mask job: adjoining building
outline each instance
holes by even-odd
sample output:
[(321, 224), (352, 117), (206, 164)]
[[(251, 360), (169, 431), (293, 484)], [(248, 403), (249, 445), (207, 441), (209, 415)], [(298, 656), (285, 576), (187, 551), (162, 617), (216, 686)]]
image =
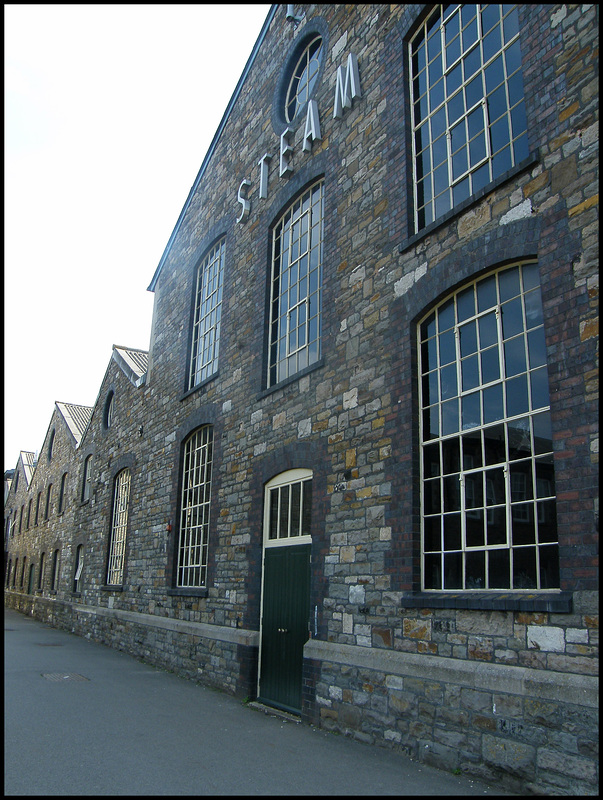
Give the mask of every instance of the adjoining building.
[(313, 5), (273, 5), (149, 285), (155, 303), (149, 352), (115, 346), (93, 408), (57, 403), (38, 456), (21, 454), (5, 501), (6, 605), (220, 689), (301, 715), (304, 721), (404, 752), (427, 763), (496, 781), (514, 792), (598, 794), (598, 8), (594, 5)]

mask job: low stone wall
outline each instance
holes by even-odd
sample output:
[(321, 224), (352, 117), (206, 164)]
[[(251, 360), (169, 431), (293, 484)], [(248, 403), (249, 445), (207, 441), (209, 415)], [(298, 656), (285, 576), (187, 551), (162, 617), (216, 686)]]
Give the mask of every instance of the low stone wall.
[(592, 676), (433, 656), (310, 640), (305, 647), (305, 721), (352, 736), (366, 742), (394, 747), (427, 764), (449, 770), (459, 770), (519, 793), (598, 794), (598, 680)]
[(5, 606), (13, 609), (51, 625), (85, 637), (127, 653), (148, 663), (173, 671), (179, 675), (216, 688), (238, 697), (255, 697), (257, 672), (253, 668), (257, 662), (258, 632), (179, 620), (123, 610), (89, 606), (11, 591), (5, 593)]

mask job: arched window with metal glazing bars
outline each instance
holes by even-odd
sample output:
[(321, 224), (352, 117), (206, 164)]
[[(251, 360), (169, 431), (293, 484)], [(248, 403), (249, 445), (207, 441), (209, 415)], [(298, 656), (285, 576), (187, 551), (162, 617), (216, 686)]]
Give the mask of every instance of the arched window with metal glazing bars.
[(225, 239), (221, 238), (210, 250), (202, 260), (197, 271), (197, 278), (192, 336), (190, 370), (188, 388), (191, 389), (216, 373), (218, 365), (221, 319), (221, 307), (225, 250)]
[(179, 533), (177, 551), (177, 565), (176, 586), (181, 587), (202, 587), (206, 585), (207, 577), (208, 552), (210, 521), (213, 449), (213, 428), (209, 424), (197, 430), (185, 441), (183, 450), (182, 488)]
[(538, 265), (533, 262), (505, 267), (475, 281), (441, 302), (418, 326), (422, 510), (423, 590), (546, 590), (559, 588), (559, 555), (551, 417), (543, 314)]
[(294, 375), (318, 361), (320, 357), (322, 287), (323, 221), (323, 182), (319, 181), (304, 192), (287, 210), (279, 220), (273, 230), (273, 258), (270, 305), (268, 386), (272, 386)]
[(107, 575), (107, 586), (121, 586), (123, 582), (125, 558), (125, 551), (128, 517), (131, 477), (130, 470), (126, 468), (119, 472), (114, 481), (114, 492), (112, 521), (109, 548)]

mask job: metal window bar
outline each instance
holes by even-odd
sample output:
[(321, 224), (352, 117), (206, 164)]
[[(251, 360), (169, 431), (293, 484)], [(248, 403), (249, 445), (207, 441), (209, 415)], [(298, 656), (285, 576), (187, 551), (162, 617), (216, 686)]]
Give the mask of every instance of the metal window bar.
[(110, 547), (107, 576), (107, 585), (122, 585), (123, 579), (124, 563), (130, 489), (130, 471), (126, 469), (120, 472), (115, 481), (114, 500)]
[[(544, 342), (536, 265), (525, 263), (480, 279), (438, 306), (419, 326), (421, 422), (422, 548), (425, 589), (528, 589), (558, 588), (558, 561), (552, 443)], [(474, 370), (475, 383), (468, 392), (463, 392), (462, 358), (480, 360), (496, 338), (501, 377), (486, 382), (480, 368)], [(464, 400), (470, 400), (471, 415), (464, 416)], [(481, 339), (478, 323), (489, 318)], [(476, 329), (463, 344), (463, 327), (470, 332)], [(515, 344), (512, 350), (504, 348), (509, 341)], [(489, 293), (490, 301), (479, 307)], [(492, 311), (497, 311), (495, 324)]]
[(205, 426), (192, 436), (185, 444), (183, 462), (183, 481), (178, 552), (177, 585), (183, 587), (205, 586), (206, 580), (210, 515), (213, 436), (211, 426)]
[(189, 388), (193, 387), (215, 373), (217, 369), (220, 334), (220, 326), (225, 242), (223, 238), (211, 250), (203, 260), (198, 268), (194, 319), (192, 337), (191, 362)]

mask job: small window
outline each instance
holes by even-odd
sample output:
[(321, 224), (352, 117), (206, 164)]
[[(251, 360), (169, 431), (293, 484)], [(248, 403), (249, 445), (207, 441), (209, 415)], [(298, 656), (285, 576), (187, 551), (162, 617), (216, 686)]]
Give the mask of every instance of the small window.
[(323, 41), (321, 36), (314, 36), (304, 48), (292, 69), (287, 90), (285, 108), (285, 118), (287, 122), (292, 122), (311, 97), (317, 81), (323, 56)]
[(40, 558), (40, 565), (38, 577), (38, 590), (42, 591), (44, 582), (45, 562), (46, 555), (43, 551)]
[(37, 497), (36, 503), (35, 520), (35, 526), (37, 526), (39, 521), (39, 516), (41, 501), (42, 492), (38, 492)]
[(110, 537), (107, 576), (107, 586), (121, 586), (123, 582), (128, 514), (130, 491), (130, 469), (124, 469), (117, 476), (114, 483), (114, 493), (112, 523)]
[(28, 503), (28, 508), (26, 526), (27, 531), (30, 527), (31, 517), (32, 503), (32, 499), (31, 497)]
[(47, 494), (44, 519), (48, 521), (51, 510), (52, 492), (53, 487), (50, 483), (47, 490)]
[(52, 565), (51, 582), (51, 591), (58, 591), (60, 568), (60, 550), (55, 548), (53, 555)]
[(34, 589), (35, 571), (35, 565), (36, 564), (32, 563), (29, 568), (28, 586), (27, 591), (28, 594), (33, 594)]
[(225, 240), (221, 239), (202, 260), (197, 271), (197, 279), (192, 339), (191, 359), (189, 381), (189, 389), (201, 383), (216, 373), (218, 365), (221, 319), (221, 307), (225, 249)]
[(312, 471), (299, 469), (285, 472), (268, 482), (266, 486), (265, 511), (265, 522), (264, 526), (266, 546), (273, 546), (299, 543), (307, 540), (311, 533), (312, 477)]
[(66, 487), (67, 477), (68, 473), (64, 473), (61, 479), (59, 501), (59, 506), (58, 510), (60, 514), (65, 510), (66, 496)]
[(55, 431), (54, 429), (51, 433), (48, 448), (48, 460), (50, 461), (52, 457), (55, 437)]
[(110, 428), (113, 420), (115, 396), (113, 391), (110, 391), (108, 395), (105, 403), (104, 416), (104, 424), (105, 428)]
[(81, 579), (83, 567), (83, 544), (77, 545), (74, 569), (73, 592), (76, 593), (81, 593)]
[(92, 455), (85, 457), (82, 483), (82, 492), (81, 494), (82, 502), (85, 502), (89, 500), (91, 495), (91, 484), (92, 462)]
[(27, 557), (24, 557), (23, 559), (20, 578), (20, 588), (22, 591), (24, 587), (25, 573), (26, 571)]
[(19, 561), (18, 556), (15, 560), (15, 564), (14, 568), (12, 585), (14, 590), (16, 587), (16, 585)]

